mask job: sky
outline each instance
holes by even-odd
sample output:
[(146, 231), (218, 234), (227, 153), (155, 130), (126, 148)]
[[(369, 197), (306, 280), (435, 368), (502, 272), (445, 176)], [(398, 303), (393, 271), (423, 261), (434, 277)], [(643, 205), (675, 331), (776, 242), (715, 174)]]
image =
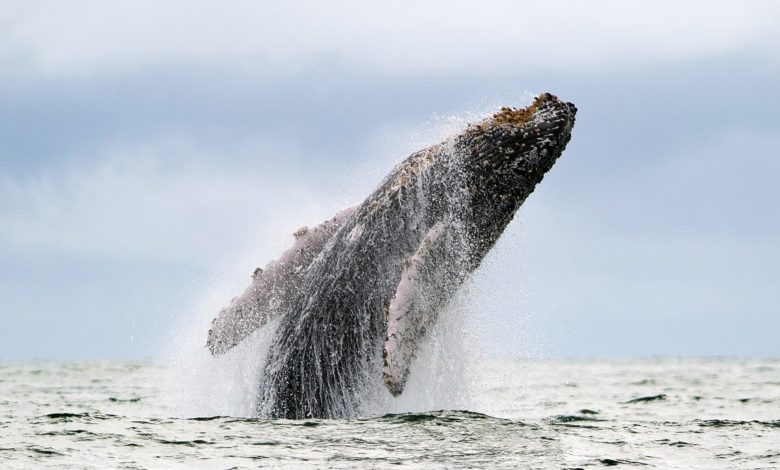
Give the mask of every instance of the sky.
[(780, 86), (780, 3), (700, 1), (480, 2), (166, 2), (31, 1), (0, 3), (0, 359), (155, 358), (183, 325), (202, 324), (249, 283), (249, 274), (285, 250), (296, 227), (316, 224), (368, 195), (396, 162), (504, 106), (525, 106), (535, 94), (547, 91), (578, 105), (577, 123), (565, 154), (522, 208), (469, 286), (478, 334), (494, 355), (557, 357), (611, 357), (665, 355), (780, 356)]

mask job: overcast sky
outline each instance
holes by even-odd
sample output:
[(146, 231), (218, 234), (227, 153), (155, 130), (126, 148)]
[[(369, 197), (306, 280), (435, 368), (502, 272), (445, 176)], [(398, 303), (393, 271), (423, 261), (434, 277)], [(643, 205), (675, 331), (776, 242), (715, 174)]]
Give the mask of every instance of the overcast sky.
[(577, 123), (567, 151), (522, 209), (474, 280), (475, 318), (488, 349), (496, 354), (566, 357), (690, 354), (780, 356), (780, 3), (774, 2), (392, 2), (41, 2), (0, 3), (0, 358), (155, 357), (183, 323), (204, 325), (219, 306), (248, 285), (250, 272), (286, 249), (297, 226), (317, 223), (365, 197), (397, 161), (505, 105), (527, 105), (533, 95), (547, 90), (579, 106)]

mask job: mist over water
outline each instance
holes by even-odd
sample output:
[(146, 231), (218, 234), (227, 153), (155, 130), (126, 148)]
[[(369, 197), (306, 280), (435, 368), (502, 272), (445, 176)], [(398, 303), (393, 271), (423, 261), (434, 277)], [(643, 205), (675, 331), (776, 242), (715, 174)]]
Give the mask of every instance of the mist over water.
[[(277, 326), (275, 322), (259, 329), (240, 344), (221, 356), (212, 356), (205, 347), (205, 330), (194, 326), (184, 329), (176, 341), (177, 349), (162, 361), (164, 371), (161, 404), (174, 416), (184, 418), (218, 416), (257, 417), (257, 397), (266, 356)], [(475, 409), (473, 368), (485, 358), (474, 327), (470, 326), (468, 302), (461, 296), (453, 302), (427, 337), (414, 364), (404, 393), (399, 397), (393, 398), (380, 381), (367, 391), (361, 404), (361, 415), (374, 416), (390, 413), (419, 412), (442, 409)], [(210, 324), (209, 313), (203, 313), (206, 322), (197, 322), (201, 326)], [(219, 310), (203, 310), (210, 313)]]

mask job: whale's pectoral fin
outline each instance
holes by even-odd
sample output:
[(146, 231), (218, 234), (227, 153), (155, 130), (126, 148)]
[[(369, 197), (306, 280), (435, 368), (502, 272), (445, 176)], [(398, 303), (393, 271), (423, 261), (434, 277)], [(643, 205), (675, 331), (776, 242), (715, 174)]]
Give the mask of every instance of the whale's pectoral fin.
[(402, 264), (401, 280), (386, 312), (387, 318), (387, 334), (383, 352), (383, 377), (385, 385), (394, 396), (400, 395), (405, 387), (411, 364), (427, 331), (434, 323), (439, 313), (447, 304), (466, 276), (464, 265), (453, 254), (452, 237), (456, 231), (449, 230), (442, 222), (436, 224), (429, 230), (415, 253)]
[(334, 217), (313, 228), (302, 227), (293, 234), (295, 242), (278, 260), (272, 261), (263, 269), (257, 268), (252, 277), (252, 283), (241, 296), (232, 300), (229, 306), (221, 310), (219, 314), (212, 322), (212, 327), (209, 331), (206, 345), (213, 355), (221, 354), (235, 346), (257, 329), (276, 317), (285, 313), (292, 298), (298, 291), (303, 276), (308, 268), (334, 234), (355, 211), (357, 207), (351, 207), (340, 212)]

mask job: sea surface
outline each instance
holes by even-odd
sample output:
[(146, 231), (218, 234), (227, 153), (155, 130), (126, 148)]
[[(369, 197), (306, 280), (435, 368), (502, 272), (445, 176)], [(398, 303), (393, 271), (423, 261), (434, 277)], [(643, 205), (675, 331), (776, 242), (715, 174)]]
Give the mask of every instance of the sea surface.
[(477, 364), (473, 390), (474, 406), (468, 410), (430, 410), (389, 414), (345, 420), (310, 420), (296, 421), (217, 416), (182, 417), (172, 409), (163, 384), (171, 366), (147, 362), (0, 362), (0, 468), (196, 468), (215, 469), (268, 467), (301, 468), (601, 468), (780, 468), (780, 359), (690, 358), (658, 358), (637, 360), (543, 361), (515, 360), (489, 360)]

